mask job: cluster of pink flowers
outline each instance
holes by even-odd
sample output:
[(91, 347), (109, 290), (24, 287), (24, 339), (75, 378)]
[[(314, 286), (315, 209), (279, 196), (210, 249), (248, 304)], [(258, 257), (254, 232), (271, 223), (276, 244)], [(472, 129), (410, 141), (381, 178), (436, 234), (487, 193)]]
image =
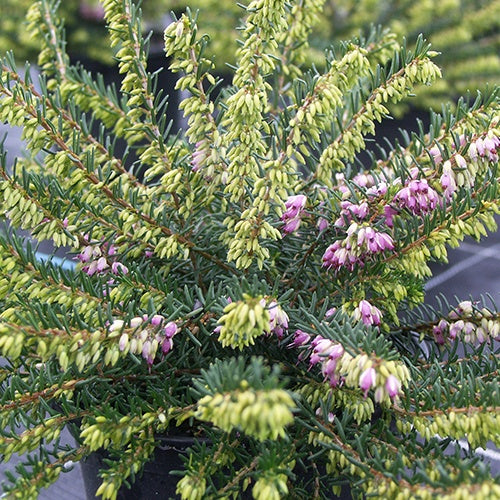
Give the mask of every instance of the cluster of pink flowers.
[(499, 338), (500, 334), (500, 321), (491, 314), (487, 309), (475, 310), (471, 301), (462, 301), (455, 310), (451, 311), (447, 319), (441, 319), (433, 328), (433, 333), (435, 341), (440, 345), (445, 344), (448, 339), (452, 341), (458, 338), (465, 342), (477, 342), (482, 343), (486, 342), (489, 338), (495, 340)]
[[(120, 262), (116, 260), (116, 250), (113, 244), (103, 243), (88, 244), (77, 256), (77, 259), (83, 264), (81, 269), (90, 276), (110, 271), (114, 274), (120, 274), (118, 273), (128, 274), (128, 268)], [(84, 238), (88, 240), (88, 237)]]
[(371, 304), (366, 300), (361, 300), (358, 305), (353, 314), (354, 319), (362, 321), (365, 325), (369, 326), (373, 325), (376, 326), (380, 325), (382, 314), (380, 310), (376, 307)]
[(300, 225), (304, 208), (306, 204), (307, 200), (306, 196), (302, 195), (295, 195), (289, 197), (285, 204), (286, 211), (282, 215), (281, 220), (285, 223), (281, 231), (285, 234), (289, 234), (297, 231)]
[[(301, 330), (297, 330), (290, 347), (297, 347), (308, 346), (310, 355), (309, 360), (310, 367), (319, 365), (325, 380), (332, 387), (341, 387), (344, 383), (350, 387), (356, 386), (360, 388), (366, 398), (371, 389), (375, 389), (375, 401), (380, 402), (387, 398), (393, 400), (397, 398), (401, 391), (402, 384), (399, 378), (390, 372), (396, 368), (394, 362), (388, 362), (384, 370), (378, 371), (371, 360), (365, 355), (359, 355), (354, 358), (347, 352), (341, 344), (318, 335), (311, 340), (311, 336)], [(303, 356), (299, 356), (300, 361)]]
[(384, 399), (384, 395), (387, 394), (390, 399), (395, 399), (401, 391), (401, 382), (395, 375), (391, 374), (387, 376), (383, 385), (378, 387), (377, 386), (377, 373), (374, 367), (370, 366), (362, 371), (359, 378), (359, 385), (366, 398), (370, 389), (375, 389), (375, 401), (381, 401)]
[(437, 192), (431, 187), (430, 187), (426, 179), (415, 179), (408, 182), (394, 197), (393, 202), (395, 204), (401, 209), (407, 209), (414, 215), (424, 215), (433, 211), (440, 203), (440, 198)]
[(341, 210), (339, 218), (335, 222), (335, 226), (342, 227), (346, 225), (346, 223), (351, 223), (354, 218), (361, 220), (365, 219), (369, 212), (368, 203), (365, 201), (359, 204), (355, 204), (349, 201), (345, 200), (341, 202)]
[(340, 343), (336, 343), (319, 335), (318, 335), (311, 341), (312, 351), (309, 361), (311, 367), (317, 364), (321, 364), (321, 372), (332, 388), (338, 386), (341, 381), (341, 377), (337, 366), (340, 358), (344, 355), (345, 351), (343, 347)]
[(126, 351), (135, 354), (141, 354), (150, 367), (153, 363), (157, 352), (159, 348), (164, 356), (173, 349), (173, 337), (179, 332), (177, 324), (173, 321), (166, 322), (164, 317), (158, 314), (150, 317), (146, 315), (139, 317), (135, 317), (130, 320), (129, 327), (127, 329), (124, 320), (114, 320), (112, 324), (108, 327), (108, 332), (122, 332), (119, 341), (119, 348), (122, 352)]
[(338, 270), (342, 268), (353, 270), (356, 264), (363, 265), (366, 259), (375, 254), (394, 249), (394, 242), (389, 234), (377, 231), (367, 224), (363, 225), (359, 225), (354, 222), (348, 227), (346, 240), (336, 241), (327, 248), (322, 258), (324, 267), (331, 268)]
[[(470, 143), (466, 155), (469, 161), (461, 154), (457, 152), (444, 162), (442, 168), (442, 174), (440, 178), (440, 182), (443, 189), (445, 198), (449, 201), (459, 185), (469, 188), (474, 186), (475, 177), (477, 173), (477, 163), (483, 161), (498, 162), (499, 154), (498, 150), (500, 146), (500, 138), (491, 131), (488, 135), (478, 138)], [(436, 145), (428, 150), (437, 166), (444, 161), (440, 148)], [(461, 135), (459, 139), (460, 147), (464, 146), (467, 142), (465, 136)], [(452, 168), (454, 163), (456, 169)]]
[(492, 133), (484, 137), (478, 139), (470, 144), (468, 151), (469, 157), (473, 160), (481, 159), (485, 159), (496, 163), (499, 159), (499, 154), (498, 149), (500, 149), (500, 138)]

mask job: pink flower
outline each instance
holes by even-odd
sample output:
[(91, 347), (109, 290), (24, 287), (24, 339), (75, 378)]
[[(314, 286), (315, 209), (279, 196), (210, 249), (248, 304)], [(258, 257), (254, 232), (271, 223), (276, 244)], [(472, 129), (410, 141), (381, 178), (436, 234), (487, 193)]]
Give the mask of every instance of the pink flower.
[(467, 163), (464, 157), (461, 155), (457, 153), (456, 155), (455, 153), (455, 161), (458, 168), (466, 170), (467, 168)]
[(172, 338), (168, 338), (168, 337), (162, 341), (161, 346), (162, 352), (163, 354), (167, 354), (173, 347), (173, 342)]
[(464, 316), (468, 317), (472, 316), (474, 310), (473, 307), (473, 303), (468, 300), (464, 300), (466, 301), (461, 301), (457, 306), (456, 311), (460, 316)]
[(175, 322), (174, 321), (170, 321), (165, 325), (164, 329), (164, 333), (167, 338), (171, 338), (177, 334), (178, 332), (178, 328)]
[(113, 274), (118, 274), (123, 273), (121, 274), (126, 274), (129, 272), (128, 267), (123, 264), (119, 262), (113, 262), (111, 266), (111, 270)]
[(464, 328), (465, 324), (463, 320), (458, 320), (450, 325), (449, 334), (449, 336), (453, 341), (457, 336)]
[(132, 328), (136, 328), (143, 324), (143, 318), (139, 317), (135, 317), (130, 320), (130, 327)]
[(209, 155), (208, 147), (207, 147), (205, 139), (197, 142), (195, 146), (195, 150), (192, 155), (191, 166), (192, 164), (192, 171), (195, 172), (199, 171), (203, 166), (207, 159)]
[(353, 219), (355, 217), (360, 220), (364, 219), (368, 214), (369, 210), (367, 202), (363, 202), (360, 204), (355, 204), (348, 201), (341, 201), (341, 207), (342, 209), (340, 213), (340, 217), (335, 221), (335, 225), (339, 227), (345, 226), (346, 222), (350, 223)]
[(116, 320), (114, 320), (112, 324), (108, 327), (108, 331), (111, 332), (122, 329), (125, 323), (124, 320), (118, 319)]
[(437, 344), (442, 345), (445, 343), (445, 339), (444, 334), (447, 331), (448, 327), (448, 322), (442, 319), (443, 320), (440, 320), (438, 324), (433, 327), (433, 333), (435, 340)]
[(445, 198), (449, 201), (451, 199), (457, 188), (455, 180), (452, 171), (446, 171), (441, 175), (440, 182), (442, 187), (444, 191)]
[(367, 196), (371, 197), (375, 197), (384, 196), (387, 192), (388, 188), (386, 182), (381, 182), (378, 184), (370, 188), (366, 191)]
[(392, 228), (394, 224), (393, 223), (393, 217), (398, 214), (398, 211), (389, 205), (385, 205), (387, 206), (384, 206), (384, 212), (385, 222), (388, 227)]
[(335, 371), (337, 365), (337, 361), (338, 360), (329, 358), (323, 363), (322, 368), (322, 372), (325, 377), (330, 377)]
[(107, 262), (105, 257), (101, 257), (97, 260), (92, 261), (86, 269), (87, 275), (91, 276), (97, 272), (101, 272), (109, 266)]
[(380, 251), (389, 250), (393, 250), (394, 248), (394, 243), (392, 237), (386, 233), (380, 232), (378, 232), (375, 237), (376, 241), (377, 244)]
[(483, 157), (485, 154), (485, 147), (484, 142), (482, 138), (478, 138), (475, 142), (475, 147), (480, 156)]
[(374, 178), (372, 175), (368, 173), (363, 172), (354, 176), (353, 180), (358, 186), (362, 187), (366, 187), (373, 186), (374, 182)]
[(289, 346), (290, 348), (294, 347), (298, 347), (309, 343), (310, 342), (310, 338), (311, 336), (305, 332), (299, 329), (297, 329), (294, 334), (294, 339), (292, 342)]
[(318, 230), (321, 232), (325, 230), (329, 227), (329, 223), (327, 219), (323, 217), (321, 217), (318, 219), (317, 226)]
[(153, 361), (152, 356), (152, 348), (151, 350), (152, 345), (150, 340), (146, 340), (143, 344), (142, 349), (142, 357), (146, 360), (148, 364), (152, 364)]
[(483, 343), (485, 342), (487, 338), (487, 334), (484, 328), (480, 327), (479, 326), (476, 330), (475, 335), (476, 333), (476, 337), (479, 343)]
[(327, 248), (322, 258), (323, 266), (329, 268), (333, 268), (338, 271), (340, 268), (345, 267), (349, 270), (353, 270), (356, 264), (362, 264), (361, 259), (350, 251), (347, 247), (342, 247), (340, 242), (336, 241)]
[(84, 250), (76, 257), (82, 262), (89, 262), (92, 257), (92, 247), (90, 246), (88, 246), (84, 248)]
[(428, 151), (429, 153), (432, 157), (435, 164), (435, 165), (439, 165), (442, 161), (443, 160), (441, 152), (438, 146), (432, 146)]
[(360, 388), (364, 393), (365, 398), (368, 392), (371, 388), (375, 386), (376, 378), (376, 372), (374, 368), (370, 367), (362, 372), (360, 376), (359, 383)]
[(336, 360), (343, 356), (343, 355), (345, 351), (342, 345), (340, 344), (334, 344), (331, 349), (329, 355), (328, 354), (329, 359)]
[(401, 389), (401, 383), (398, 378), (391, 374), (386, 380), (385, 387), (385, 388), (388, 394), (391, 399), (397, 397)]
[(474, 142), (470, 144), (468, 151), (468, 155), (470, 159), (474, 161), (476, 160), (478, 156), (478, 152), (476, 142), (475, 144)]
[(314, 338), (311, 344), (313, 346), (313, 350), (312, 354), (310, 358), (310, 364), (313, 365), (324, 360), (329, 354), (334, 344), (329, 339), (325, 339), (319, 335)]
[(282, 232), (286, 234), (290, 234), (294, 232), (299, 228), (301, 223), (301, 219), (299, 217), (295, 217), (297, 218), (288, 219), (282, 229)]

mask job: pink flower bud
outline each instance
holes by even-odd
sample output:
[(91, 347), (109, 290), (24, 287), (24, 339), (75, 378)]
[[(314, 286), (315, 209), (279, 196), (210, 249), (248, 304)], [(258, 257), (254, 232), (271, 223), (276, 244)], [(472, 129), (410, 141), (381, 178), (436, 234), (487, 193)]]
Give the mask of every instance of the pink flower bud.
[(333, 316), (334, 316), (337, 311), (338, 310), (334, 307), (329, 309), (328, 309), (325, 314), (325, 318), (329, 318)]
[(476, 160), (478, 155), (477, 147), (475, 143), (471, 143), (468, 149), (468, 155), (471, 160)]
[(130, 327), (132, 328), (136, 328), (140, 326), (143, 322), (143, 319), (140, 317), (135, 317), (130, 320)]
[(485, 154), (485, 146), (482, 138), (478, 138), (475, 142), (476, 149), (480, 156), (484, 156)]
[(387, 206), (384, 206), (384, 213), (385, 221), (387, 226), (392, 228), (393, 226), (393, 217), (398, 214), (398, 211), (393, 208), (389, 205), (385, 205)]
[(467, 163), (464, 157), (461, 155), (457, 153), (455, 156), (455, 161), (458, 167), (462, 169), (466, 169), (467, 167)]
[(119, 349), (122, 351), (124, 351), (127, 346), (129, 341), (129, 337), (128, 334), (124, 333), (123, 333), (120, 338), (119, 343)]
[(124, 321), (119, 319), (115, 320), (114, 320), (112, 324), (109, 326), (108, 331), (111, 332), (122, 329), (124, 325)]
[(146, 340), (143, 344), (142, 349), (142, 356), (147, 362), (150, 366), (153, 362), (153, 358), (154, 354), (152, 348), (152, 344), (150, 340)]

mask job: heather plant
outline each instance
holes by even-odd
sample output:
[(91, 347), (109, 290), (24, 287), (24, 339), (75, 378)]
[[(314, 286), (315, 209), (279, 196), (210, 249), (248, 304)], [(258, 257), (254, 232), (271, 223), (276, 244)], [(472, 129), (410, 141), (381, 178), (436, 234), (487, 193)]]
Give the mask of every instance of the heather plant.
[[(380, 30), (328, 50), (321, 66), (305, 70), (295, 54), (313, 28), (308, 17), (299, 31), (288, 29), (295, 2), (256, 0), (247, 7), (232, 83), (222, 90), (205, 51), (209, 41), (189, 9), (165, 29), (165, 53), (185, 95), (181, 108), (187, 120), (186, 130), (173, 130), (164, 116), (168, 101), (147, 68), (148, 40), (141, 35), (140, 9), (130, 0), (104, 0), (104, 13), (122, 80), (118, 90), (68, 60), (62, 23), (53, 0), (33, 3), (30, 29), (42, 40), (39, 82), (33, 82), (29, 66), (19, 73), (11, 53), (1, 59), (0, 118), (23, 129), (27, 153), (10, 166), (2, 153), (0, 194), (3, 228), (0, 237), (0, 350), (6, 361), (0, 368), (0, 453), (4, 460), (21, 453), (22, 461), (3, 487), (8, 498), (33, 498), (72, 464), (103, 448), (107, 454), (97, 495), (112, 499), (138, 477), (162, 435), (183, 432), (195, 438), (176, 488), (182, 499), (241, 497), (244, 491), (256, 498), (331, 498), (347, 485), (355, 495), (379, 498), (495, 498), (500, 490), (488, 466), (473, 451), (499, 436), (497, 340), (500, 328), (498, 309), (489, 298), (440, 299), (436, 308), (422, 304), (431, 262), (447, 260), (447, 250), (469, 235), (477, 239), (496, 229), (498, 206), (499, 97), (497, 87), (458, 104), (454, 112), (431, 113), (430, 128), (375, 147), (365, 140), (388, 113), (387, 105), (409, 98), (416, 84), (431, 84), (441, 76), (428, 44), (419, 36), (412, 51), (404, 45), (395, 49)], [(36, 242), (49, 241), (66, 255), (65, 262), (39, 255)], [(67, 426), (75, 437), (75, 445), (63, 444), (60, 435)]]
[[(291, 72), (296, 64), (304, 68), (322, 64), (324, 49), (329, 48), (333, 41), (340, 42), (369, 32), (373, 25), (387, 28), (385, 40), (392, 53), (406, 37), (410, 48), (421, 32), (426, 37), (440, 53), (434, 60), (443, 69), (444, 77), (430, 86), (420, 85), (412, 105), (424, 109), (430, 106), (440, 111), (442, 102), (463, 96), (471, 89), (485, 90), (488, 83), (500, 79), (500, 39), (499, 34), (500, 4), (499, 0), (445, 0), (438, 2), (427, 0), (414, 1), (407, 0), (304, 0), (293, 3), (286, 13), (289, 30), (278, 35), (278, 40), (283, 46), (284, 52), (294, 52), (294, 58), (287, 56), (287, 67)], [(158, 50), (157, 40), (161, 31), (161, 13), (166, 14), (171, 10), (180, 14), (189, 6), (195, 12), (199, 11), (203, 22), (203, 32), (209, 34), (211, 41), (206, 50), (206, 55), (213, 59), (218, 74), (228, 75), (228, 65), (234, 65), (237, 59), (234, 47), (239, 36), (238, 28), (245, 11), (238, 2), (231, 0), (143, 0), (140, 5), (143, 15), (142, 30), (147, 33), (153, 29), (154, 53)], [(109, 38), (99, 0), (66, 0), (57, 8), (65, 21), (67, 36), (67, 49), (73, 59), (85, 57), (85, 64), (95, 61), (112, 66), (114, 52), (109, 46)], [(26, 26), (26, 17), (30, 19), (33, 0), (3, 0), (0, 6), (0, 50), (13, 50), (18, 61), (35, 60), (40, 42)], [(390, 109), (399, 115), (408, 110), (408, 103), (404, 102)]]
[[(488, 82), (499, 81), (500, 75), (500, 2), (496, 0), (445, 0), (441, 1), (421, 0), (417, 2), (409, 0), (305, 0), (293, 5), (289, 12), (289, 32), (281, 34), (282, 38), (294, 43), (298, 34), (309, 25), (314, 26), (308, 46), (291, 43), (287, 46), (300, 53), (301, 62), (311, 65), (321, 61), (322, 50), (330, 45), (333, 40), (340, 41), (368, 32), (372, 25), (382, 25), (388, 29), (386, 40), (388, 44), (399, 43), (406, 37), (411, 48), (419, 33), (425, 33), (426, 37), (439, 52), (434, 61), (443, 69), (443, 77), (430, 86), (419, 86), (417, 96), (412, 105), (425, 109), (430, 106), (439, 111), (443, 100), (455, 99), (466, 94), (471, 89), (484, 89)], [(173, 0), (173, 5), (181, 10), (187, 3), (193, 10), (198, 8), (213, 42), (208, 50), (215, 55), (219, 71), (223, 71), (227, 63), (235, 64), (234, 52), (227, 49), (238, 38), (237, 23), (242, 13), (236, 2), (229, 0)], [(397, 106), (398, 115), (408, 107), (406, 102)]]

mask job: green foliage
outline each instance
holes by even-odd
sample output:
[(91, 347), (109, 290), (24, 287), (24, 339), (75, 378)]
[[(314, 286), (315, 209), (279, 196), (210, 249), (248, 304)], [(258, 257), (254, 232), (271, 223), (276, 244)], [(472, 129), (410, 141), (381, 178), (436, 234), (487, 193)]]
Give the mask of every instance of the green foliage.
[[(305, 10), (306, 3), (257, 0), (247, 8), (231, 86), (221, 89), (207, 52), (211, 44), (189, 9), (164, 30), (165, 51), (186, 97), (180, 107), (187, 120), (186, 130), (172, 131), (165, 114), (167, 102), (148, 68), (149, 39), (142, 37), (141, 11), (132, 0), (105, 0), (102, 7), (122, 79), (119, 89), (106, 86), (101, 78), (71, 64), (66, 52), (64, 27), (55, 0), (40, 0), (31, 4), (30, 15), (40, 37), (41, 79), (34, 86), (29, 66), (21, 74), (10, 52), (0, 62), (0, 120), (22, 128), (27, 154), (8, 166), (3, 146), (0, 158), (0, 351), (6, 361), (0, 368), (0, 456), (26, 455), (4, 488), (10, 498), (31, 498), (59, 477), (67, 465), (103, 448), (108, 454), (98, 495), (115, 499), (120, 488), (133, 480), (154, 452), (158, 436), (179, 426), (196, 438), (176, 488), (183, 499), (237, 497), (247, 490), (256, 498), (328, 498), (347, 483), (355, 494), (384, 498), (491, 498), (499, 495), (498, 484), (472, 449), (499, 435), (497, 374), (500, 315), (494, 303), (442, 301), (436, 310), (422, 305), (431, 262), (446, 261), (447, 251), (468, 236), (478, 239), (495, 229), (498, 212), (499, 91), (496, 87), (431, 114), (431, 125), (393, 145), (385, 141), (370, 149), (367, 139), (377, 122), (390, 115), (390, 103), (407, 102), (417, 86), (431, 84), (441, 76), (423, 36), (400, 46), (380, 29), (334, 46), (312, 70), (302, 49), (320, 16), (321, 1)], [(67, 256), (65, 263), (37, 253), (37, 241), (49, 241)], [(63, 446), (58, 438), (65, 425), (75, 434), (77, 446)], [(466, 440), (472, 451), (462, 454), (458, 441)], [(369, 155), (363, 167), (361, 152)]]
[[(419, 86), (418, 98), (413, 104), (423, 108), (430, 106), (439, 111), (442, 100), (462, 96), (472, 89), (485, 90), (489, 82), (497, 81), (500, 75), (499, 36), (500, 1), (496, 0), (449, 0), (441, 2), (421, 0), (417, 3), (409, 0), (400, 1), (388, 0), (307, 0), (293, 4), (286, 12), (288, 29), (275, 38), (282, 48), (277, 55), (281, 61), (281, 71), (288, 75), (301, 76), (301, 65), (324, 67), (323, 52), (333, 41), (337, 43), (369, 32), (372, 26), (382, 26), (388, 30), (385, 37), (387, 45), (378, 45), (378, 61), (384, 63), (389, 59), (392, 51), (405, 38), (412, 41), (422, 32), (439, 52), (436, 62), (443, 70), (445, 78), (431, 86)], [(233, 48), (240, 35), (237, 28), (245, 15), (245, 8), (249, 2), (239, 3), (227, 0), (171, 0), (144, 0), (140, 6), (145, 18), (141, 28), (145, 32), (153, 30), (153, 41), (157, 51), (159, 34), (162, 28), (156, 17), (159, 11), (168, 14), (171, 10), (178, 14), (188, 7), (194, 12), (199, 12), (211, 41), (204, 56), (215, 65), (218, 72), (227, 73), (227, 65), (234, 65), (237, 59)], [(110, 50), (109, 35), (106, 29), (101, 4), (96, 0), (65, 0), (59, 8), (66, 25), (68, 51), (72, 56), (111, 65), (117, 49)], [(0, 50), (15, 50), (18, 61), (35, 60), (39, 52), (39, 43), (43, 28), (31, 9), (34, 0), (3, 0), (0, 12)], [(399, 115), (406, 107), (404, 102), (395, 107)]]
[[(375, 0), (306, 0), (293, 6), (289, 23), (289, 31), (282, 39), (285, 53), (292, 50), (296, 52), (298, 61), (319, 65), (323, 63), (321, 52), (334, 41), (338, 42), (369, 31), (372, 26), (380, 25), (388, 29), (391, 34), (386, 40), (393, 49), (395, 39), (400, 43), (404, 37), (411, 42), (422, 32), (440, 54), (435, 61), (442, 69), (446, 78), (429, 87), (421, 86), (415, 104), (423, 108), (431, 106), (439, 111), (443, 99), (455, 98), (465, 94), (472, 89), (485, 89), (487, 84), (498, 80), (500, 75), (499, 36), (500, 2), (496, 0), (449, 0), (438, 2), (427, 0), (413, 1)], [(184, 0), (173, 0), (174, 9), (183, 10), (187, 4), (192, 10), (199, 10), (213, 41), (209, 50), (219, 68), (223, 71), (226, 64), (234, 64), (235, 60), (232, 51), (227, 49), (240, 37), (235, 28), (243, 14), (241, 9), (232, 1), (196, 0), (188, 2)], [(290, 36), (307, 43), (290, 44)], [(289, 71), (294, 71), (292, 64)]]

